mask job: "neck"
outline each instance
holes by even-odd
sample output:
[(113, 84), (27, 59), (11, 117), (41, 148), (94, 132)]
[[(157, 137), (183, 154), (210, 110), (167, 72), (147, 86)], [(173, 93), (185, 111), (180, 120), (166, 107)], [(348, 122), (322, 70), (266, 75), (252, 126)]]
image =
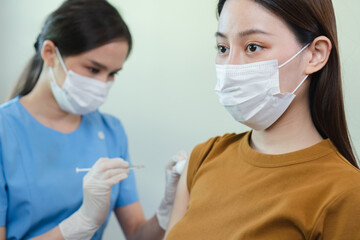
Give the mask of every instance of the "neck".
[(56, 101), (52, 93), (50, 85), (51, 79), (49, 76), (48, 71), (44, 68), (34, 89), (28, 94), (19, 100), (30, 113), (34, 118), (44, 125), (59, 131), (64, 132), (69, 132), (73, 131), (77, 128), (81, 121), (81, 116), (70, 113), (62, 110)]
[(313, 123), (311, 116), (308, 97), (304, 95), (303, 99), (295, 98), (294, 101), (289, 108), (270, 128), (261, 131), (253, 130), (250, 143), (253, 149), (259, 152), (267, 154), (283, 154), (307, 148), (323, 140)]

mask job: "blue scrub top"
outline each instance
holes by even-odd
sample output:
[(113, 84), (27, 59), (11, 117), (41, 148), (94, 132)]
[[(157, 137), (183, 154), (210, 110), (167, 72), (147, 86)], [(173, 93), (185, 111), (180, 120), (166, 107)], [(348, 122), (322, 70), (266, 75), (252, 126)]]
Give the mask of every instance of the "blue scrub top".
[[(18, 97), (0, 106), (0, 226), (6, 226), (7, 234), (7, 239), (13, 240), (18, 239), (28, 239), (42, 234), (57, 226), (61, 221), (68, 217), (80, 207), (82, 202), (82, 181), (85, 173), (75, 173), (76, 167), (83, 168), (90, 168), (99, 158), (104, 157), (112, 158), (120, 157), (129, 162), (127, 139), (123, 126), (117, 118), (97, 111), (89, 114), (83, 115), (80, 126), (74, 132), (65, 134), (47, 127), (38, 122), (23, 106)], [(95, 234), (92, 239), (101, 239), (105, 227), (108, 221), (111, 211), (116, 207), (122, 207), (138, 201), (138, 196), (133, 171), (130, 171), (129, 177), (113, 187), (109, 215), (106, 221)]]

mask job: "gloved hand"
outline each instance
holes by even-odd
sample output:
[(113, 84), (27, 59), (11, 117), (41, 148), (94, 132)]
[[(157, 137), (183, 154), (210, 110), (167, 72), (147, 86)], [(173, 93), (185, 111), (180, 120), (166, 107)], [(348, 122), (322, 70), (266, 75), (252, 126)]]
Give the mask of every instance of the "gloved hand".
[(188, 153), (184, 151), (180, 151), (180, 152), (173, 156), (169, 162), (166, 167), (166, 178), (165, 195), (160, 204), (156, 213), (156, 214), (160, 227), (166, 230), (171, 214), (177, 188), (177, 186), (180, 176), (183, 171), (185, 164), (189, 157)]
[(94, 164), (92, 168), (85, 176), (83, 180), (83, 201), (81, 207), (73, 214), (58, 225), (65, 240), (85, 240), (90, 239), (99, 227), (103, 224), (107, 217), (109, 212), (111, 191), (112, 186), (127, 178), (129, 173), (129, 163), (120, 158), (106, 159), (108, 158), (101, 158)]

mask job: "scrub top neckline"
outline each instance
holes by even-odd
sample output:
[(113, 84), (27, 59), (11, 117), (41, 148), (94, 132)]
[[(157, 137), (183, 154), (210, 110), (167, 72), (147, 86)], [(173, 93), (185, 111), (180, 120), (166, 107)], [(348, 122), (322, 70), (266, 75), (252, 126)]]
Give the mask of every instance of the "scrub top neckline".
[(82, 115), (81, 118), (80, 124), (79, 125), (74, 131), (66, 133), (62, 132), (47, 126), (43, 124), (34, 117), (25, 107), (20, 101), (21, 96), (17, 96), (15, 99), (21, 110), (27, 115), (28, 115), (31, 120), (41, 127), (49, 130), (55, 133), (63, 135), (71, 135), (76, 133), (82, 129), (84, 124), (84, 119), (86, 115)]

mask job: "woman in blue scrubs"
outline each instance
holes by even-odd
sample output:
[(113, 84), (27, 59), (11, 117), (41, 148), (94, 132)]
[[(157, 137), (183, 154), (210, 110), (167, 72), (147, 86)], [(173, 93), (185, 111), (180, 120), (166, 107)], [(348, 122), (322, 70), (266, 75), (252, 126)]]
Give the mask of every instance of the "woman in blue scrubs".
[[(100, 113), (97, 109), (104, 102), (113, 82), (115, 74), (122, 69), (124, 63), (131, 50), (132, 40), (128, 28), (115, 8), (105, 1), (95, 0), (68, 0), (49, 16), (35, 44), (36, 53), (14, 90), (13, 99), (0, 107), (0, 239), (101, 239), (105, 227), (112, 211), (114, 211), (127, 239), (162, 239), (167, 223), (179, 175), (170, 172), (164, 198), (156, 214), (146, 222), (139, 200), (133, 172), (129, 170), (130, 163), (126, 135), (121, 122), (111, 115)], [(74, 171), (78, 168), (92, 168), (88, 174)]]

